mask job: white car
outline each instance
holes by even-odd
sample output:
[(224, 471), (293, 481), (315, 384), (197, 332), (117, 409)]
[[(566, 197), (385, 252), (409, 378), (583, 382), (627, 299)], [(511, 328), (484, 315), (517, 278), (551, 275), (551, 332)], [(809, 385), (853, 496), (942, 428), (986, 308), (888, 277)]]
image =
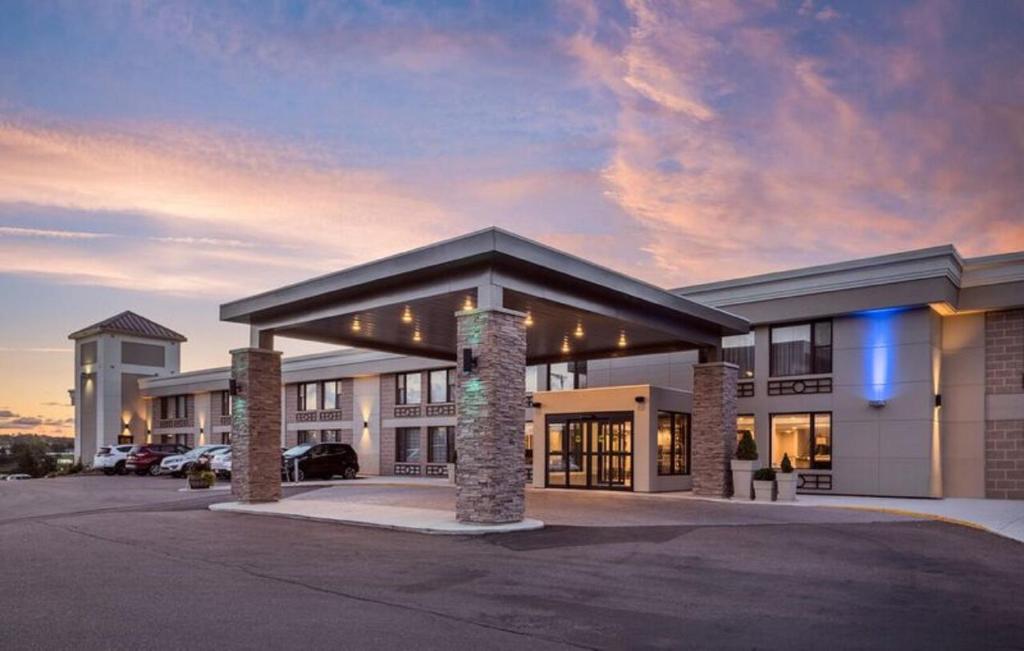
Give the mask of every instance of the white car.
[(7, 481), (13, 481), (26, 480), (33, 479), (30, 475), (22, 473), (18, 473), (9, 475), (4, 479)]
[(230, 448), (213, 456), (211, 460), (211, 470), (219, 477), (227, 479), (231, 478), (232, 462), (232, 454)]
[(187, 473), (194, 462), (201, 456), (209, 456), (216, 452), (228, 449), (230, 449), (230, 445), (216, 444), (214, 445), (206, 445), (200, 446), (180, 455), (171, 455), (163, 458), (160, 464), (160, 474), (169, 474), (176, 477), (180, 477)]
[(94, 457), (93, 464), (93, 468), (102, 470), (105, 475), (126, 474), (125, 464), (127, 455), (133, 446), (130, 444), (125, 445), (103, 446), (98, 449)]

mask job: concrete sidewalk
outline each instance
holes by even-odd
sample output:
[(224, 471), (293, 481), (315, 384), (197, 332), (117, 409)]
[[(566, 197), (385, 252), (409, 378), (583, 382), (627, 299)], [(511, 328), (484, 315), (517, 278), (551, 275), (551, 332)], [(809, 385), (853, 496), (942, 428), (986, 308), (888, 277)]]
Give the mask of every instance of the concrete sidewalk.
[(490, 525), (461, 523), (457, 521), (453, 510), (430, 509), (363, 503), (352, 503), (335, 499), (318, 499), (309, 494), (300, 498), (287, 498), (275, 503), (255, 504), (243, 504), (236, 502), (217, 503), (210, 506), (210, 510), (217, 511), (269, 516), (383, 528), (429, 534), (456, 535), (477, 535), (535, 530), (543, 527), (544, 523), (533, 518), (514, 523)]
[(832, 496), (816, 495), (799, 495), (795, 505), (870, 510), (907, 515), (917, 515), (982, 529), (1024, 543), (1024, 500), (1004, 500), (957, 498), (936, 499)]

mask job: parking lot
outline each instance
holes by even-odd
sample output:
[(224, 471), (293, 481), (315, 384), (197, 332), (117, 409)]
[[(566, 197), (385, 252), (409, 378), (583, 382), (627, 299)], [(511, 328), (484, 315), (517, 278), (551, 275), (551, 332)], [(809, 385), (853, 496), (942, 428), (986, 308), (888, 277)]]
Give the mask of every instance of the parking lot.
[[(354, 527), (209, 512), (209, 503), (230, 498), (225, 492), (180, 493), (181, 479), (88, 476), (0, 484), (0, 547), (4, 576), (0, 600), (0, 643), (5, 648), (177, 648), (197, 644), (227, 648), (394, 648), (398, 647), (581, 648), (1014, 648), (1024, 644), (1024, 545), (972, 529), (936, 522), (820, 509), (769, 509), (683, 500), (561, 492), (529, 493), (527, 509), (550, 523), (543, 531), (479, 537), (440, 537)], [(331, 490), (358, 499), (444, 504), (446, 491), (362, 486), (356, 483)], [(312, 494), (309, 487), (287, 488), (285, 494)]]

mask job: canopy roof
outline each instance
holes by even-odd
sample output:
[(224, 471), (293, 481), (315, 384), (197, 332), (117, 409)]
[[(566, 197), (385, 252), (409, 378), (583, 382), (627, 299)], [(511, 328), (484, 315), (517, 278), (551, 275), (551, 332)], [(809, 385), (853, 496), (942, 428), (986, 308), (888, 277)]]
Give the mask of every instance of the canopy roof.
[(528, 313), (532, 324), (528, 329), (527, 360), (532, 363), (562, 359), (634, 354), (718, 346), (722, 336), (747, 332), (750, 326), (745, 319), (679, 296), (655, 286), (497, 228), (491, 228), (221, 305), (220, 317), (225, 321), (249, 324), (254, 329), (288, 337), (443, 359), (455, 359), (456, 311), (469, 307), (496, 307)]

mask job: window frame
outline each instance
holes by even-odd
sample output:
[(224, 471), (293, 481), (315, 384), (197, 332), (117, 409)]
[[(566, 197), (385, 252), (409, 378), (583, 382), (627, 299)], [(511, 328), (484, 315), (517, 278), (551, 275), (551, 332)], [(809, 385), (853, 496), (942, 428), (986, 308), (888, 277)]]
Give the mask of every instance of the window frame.
[[(743, 349), (750, 348), (752, 352), (750, 356), (750, 369), (744, 369), (742, 365), (735, 362), (729, 362), (737, 364), (739, 367), (738, 376), (740, 381), (753, 379), (756, 375), (756, 332), (752, 330), (747, 333), (740, 335), (733, 335), (722, 337), (722, 360), (728, 362), (725, 351), (733, 349)], [(738, 338), (740, 337), (749, 337), (751, 341), (750, 346), (725, 346), (725, 339)], [(744, 373), (749, 370), (749, 375)]]
[[(658, 462), (657, 439), (656, 440), (656, 456), (655, 463), (657, 476), (686, 476), (691, 474), (692, 440), (692, 417), (690, 413), (670, 410), (656, 410), (656, 423), (660, 422), (661, 414), (670, 415), (671, 425), (669, 444), (669, 472), (663, 472), (661, 466)], [(677, 424), (685, 423), (686, 438), (685, 442), (684, 461), (682, 470), (676, 470), (676, 441), (681, 431)]]
[(233, 402), (229, 391), (221, 391), (220, 393), (221, 415), (228, 416), (233, 415)]
[[(297, 412), (314, 412), (319, 410), (319, 404), (321, 399), (319, 382), (305, 382), (296, 384), (297, 390)], [(306, 387), (313, 386), (316, 393), (314, 406), (310, 409), (307, 399)]]
[(744, 418), (750, 418), (753, 423), (753, 431), (751, 431), (752, 438), (757, 442), (758, 441), (757, 430), (757, 418), (755, 413), (751, 412), (747, 412), (745, 413), (737, 413), (737, 422), (736, 429), (737, 445), (741, 438), (739, 426), (739, 419)]
[[(428, 404), (442, 404), (454, 402), (454, 392), (455, 368), (445, 368), (443, 369), (433, 369), (427, 372), (427, 400)], [(443, 400), (437, 400), (434, 395), (433, 380), (434, 373), (441, 373), (445, 373), (445, 393)]]
[[(547, 390), (575, 390), (587, 388), (588, 383), (585, 379), (583, 386), (580, 386), (580, 377), (588, 378), (587, 365), (587, 360), (570, 360), (563, 362), (548, 363), (546, 366), (546, 381)], [(563, 364), (567, 364), (567, 373), (572, 377), (572, 387), (569, 389), (552, 389), (551, 376), (552, 378), (552, 366), (556, 364)]]
[[(422, 463), (422, 427), (397, 427), (395, 430), (395, 463), (416, 464)], [(417, 453), (420, 458), (413, 460), (408, 460), (408, 454), (407, 445), (401, 445), (405, 442), (405, 437), (409, 434), (414, 432), (416, 434), (418, 446)]]
[[(427, 463), (434, 464), (440, 464), (455, 463), (455, 451), (454, 447), (455, 441), (455, 426), (445, 425), (441, 426), (427, 426)], [(444, 460), (438, 460), (434, 458), (433, 435), (439, 430), (444, 430), (443, 434), (445, 438), (445, 456)]]
[[(769, 376), (773, 378), (796, 377), (814, 375), (829, 375), (833, 373), (833, 367), (834, 319), (822, 319), (808, 320), (773, 324), (769, 326)], [(778, 374), (775, 356), (774, 339), (776, 328), (797, 327), (807, 325), (810, 331), (810, 371), (803, 373), (797, 373), (782, 375)], [(817, 340), (817, 324), (829, 323), (829, 340), (827, 344), (820, 344)], [(818, 348), (827, 348), (829, 352), (828, 370), (819, 369), (818, 358)]]
[[(320, 381), (320, 387), (318, 388), (319, 396), (319, 400), (321, 404), (321, 409), (326, 410), (341, 410), (343, 402), (342, 398), (343, 386), (342, 380), (338, 379)], [(335, 385), (335, 393), (334, 391), (335, 401), (334, 406), (327, 406), (327, 394), (326, 387), (329, 383)]]
[[(409, 372), (395, 373), (395, 403), (398, 406), (415, 405), (421, 405), (423, 401), (422, 379), (423, 381), (423, 371), (413, 371)], [(419, 378), (420, 385), (419, 392), (419, 400), (415, 402), (408, 402), (408, 383), (407, 378), (410, 376), (415, 376)]]
[[(810, 416), (809, 439), (810, 460), (808, 468), (797, 468), (794, 461), (794, 471), (832, 471), (834, 456), (834, 415), (832, 411), (817, 410), (819, 411), (802, 411), (770, 412), (769, 417), (768, 440), (768, 452), (767, 461), (771, 467), (773, 457), (774, 435), (774, 417), (779, 416)], [(816, 465), (815, 455), (816, 416), (827, 415), (829, 419), (829, 460), (826, 465)]]

